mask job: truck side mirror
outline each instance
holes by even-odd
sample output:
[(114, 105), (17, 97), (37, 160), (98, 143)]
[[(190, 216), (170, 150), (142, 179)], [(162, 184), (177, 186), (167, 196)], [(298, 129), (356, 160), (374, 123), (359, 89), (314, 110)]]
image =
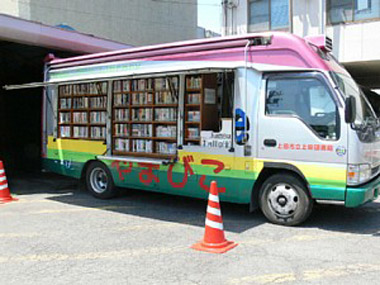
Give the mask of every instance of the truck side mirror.
[(346, 100), (345, 111), (345, 119), (346, 123), (354, 123), (356, 116), (356, 100), (354, 96), (350, 95)]

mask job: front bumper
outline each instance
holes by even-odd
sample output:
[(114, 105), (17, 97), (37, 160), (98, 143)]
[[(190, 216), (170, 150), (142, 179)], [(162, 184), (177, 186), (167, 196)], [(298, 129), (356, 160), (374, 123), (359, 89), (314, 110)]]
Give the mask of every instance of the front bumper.
[(378, 196), (380, 189), (380, 177), (379, 175), (376, 179), (369, 182), (365, 184), (355, 187), (347, 187), (346, 193), (345, 206), (348, 207), (356, 207), (372, 201), (376, 199)]

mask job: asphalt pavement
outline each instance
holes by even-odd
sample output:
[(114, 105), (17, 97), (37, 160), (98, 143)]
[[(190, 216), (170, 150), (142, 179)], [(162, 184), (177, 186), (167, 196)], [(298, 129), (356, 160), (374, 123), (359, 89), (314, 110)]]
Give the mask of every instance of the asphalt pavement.
[(380, 284), (380, 200), (357, 209), (349, 209), (338, 206), (316, 206), (309, 220), (301, 226), (295, 227), (278, 226), (268, 223), (260, 212), (248, 213), (248, 207), (222, 202), (222, 209), (226, 238), (240, 244), (225, 254), (212, 254), (193, 250), (189, 247), (203, 237), (206, 205), (206, 201), (135, 190), (124, 189), (120, 197), (110, 200), (97, 200), (76, 185), (78, 181), (54, 175), (45, 175), (15, 177), (9, 181), (12, 194), (19, 201), (0, 205), (0, 284), (215, 284)]

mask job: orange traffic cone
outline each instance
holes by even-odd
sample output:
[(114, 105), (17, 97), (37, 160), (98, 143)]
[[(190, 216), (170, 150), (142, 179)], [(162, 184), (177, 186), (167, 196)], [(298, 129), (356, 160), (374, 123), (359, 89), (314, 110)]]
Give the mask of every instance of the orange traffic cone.
[(3, 163), (4, 162), (0, 161), (0, 203), (5, 203), (18, 200), (18, 199), (12, 197), (9, 190), (4, 168)]
[(224, 234), (223, 224), (219, 200), (217, 184), (214, 180), (211, 183), (205, 224), (205, 234), (203, 240), (191, 246), (192, 248), (197, 250), (215, 253), (223, 253), (233, 248), (239, 244), (231, 241), (226, 241)]

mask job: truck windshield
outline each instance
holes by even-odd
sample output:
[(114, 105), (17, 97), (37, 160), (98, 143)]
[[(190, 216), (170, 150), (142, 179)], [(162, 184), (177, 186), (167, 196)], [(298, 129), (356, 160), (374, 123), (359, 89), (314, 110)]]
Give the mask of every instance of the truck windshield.
[(361, 90), (352, 78), (346, 75), (334, 72), (331, 72), (333, 79), (341, 91), (346, 97), (350, 96), (354, 96), (356, 99), (356, 117), (354, 125), (358, 126), (361, 128), (365, 128), (369, 124), (376, 122), (376, 116), (372, 108), (367, 99)]

